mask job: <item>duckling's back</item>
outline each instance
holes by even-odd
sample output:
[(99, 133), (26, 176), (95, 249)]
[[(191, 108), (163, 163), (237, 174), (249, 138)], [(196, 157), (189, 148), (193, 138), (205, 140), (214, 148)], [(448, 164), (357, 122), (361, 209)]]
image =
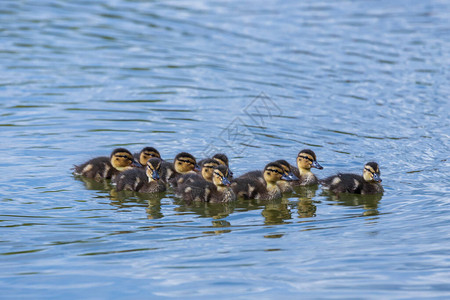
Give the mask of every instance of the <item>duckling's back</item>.
[(198, 202), (210, 202), (212, 193), (216, 191), (216, 187), (211, 183), (199, 177), (198, 180), (187, 180), (177, 186), (177, 195), (183, 198), (187, 203)]
[(160, 170), (160, 174), (159, 174), (162, 181), (167, 184), (168, 183), (175, 178), (178, 174), (175, 170), (172, 163), (166, 161), (162, 161), (161, 164)]
[(321, 180), (320, 181), (324, 188), (329, 190), (335, 193), (350, 193), (361, 194), (365, 182), (363, 177), (359, 175), (355, 174), (344, 173), (339, 173), (339, 174), (331, 176)]
[[(247, 199), (258, 199), (262, 197), (260, 196), (266, 192), (266, 188), (264, 179), (260, 180), (257, 176), (253, 176), (248, 174), (254, 172), (249, 172), (232, 181), (231, 187), (236, 197)], [(256, 171), (253, 175), (254, 175), (260, 171)]]
[(103, 179), (101, 178), (107, 179), (111, 179), (112, 175), (118, 172), (113, 168), (110, 162), (110, 158), (105, 156), (101, 157), (94, 158), (90, 160), (85, 163), (78, 166), (74, 166), (75, 174), (98, 180)]
[(148, 178), (146, 174), (144, 169), (138, 168), (134, 168), (122, 172), (114, 178), (113, 183), (115, 183), (117, 191), (128, 190), (134, 191), (138, 191), (148, 182)]
[(153, 193), (162, 192), (166, 190), (165, 184), (160, 181), (154, 181), (148, 182), (148, 177), (145, 170), (140, 168), (136, 168), (128, 170), (122, 172), (113, 179), (113, 183), (115, 183), (117, 191), (127, 190), (139, 192), (144, 193)]

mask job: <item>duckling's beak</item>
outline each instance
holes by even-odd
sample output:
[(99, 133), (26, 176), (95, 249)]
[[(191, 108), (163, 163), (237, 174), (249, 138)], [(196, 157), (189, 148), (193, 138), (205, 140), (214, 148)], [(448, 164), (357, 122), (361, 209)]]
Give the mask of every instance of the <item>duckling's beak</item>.
[(292, 179), (290, 180), (299, 180), (299, 179), (293, 172), (289, 172), (287, 176), (290, 178)]
[(155, 180), (159, 180), (160, 178), (158, 172), (155, 170), (153, 170), (152, 174), (152, 178)]
[(198, 172), (202, 171), (201, 170), (200, 166), (197, 164), (195, 164), (193, 171)]
[(225, 177), (223, 177), (222, 180), (222, 184), (227, 185), (225, 186), (230, 186), (231, 184), (231, 182)]
[(323, 169), (323, 168), (317, 161), (313, 161), (312, 163), (312, 167), (319, 169)]
[(142, 163), (141, 165), (137, 160), (134, 159), (131, 164), (131, 166), (136, 167), (142, 167)]
[(375, 174), (377, 173), (373, 173), (373, 180), (376, 182), (382, 182), (382, 180), (380, 176), (381, 175)]
[(293, 181), (294, 179), (291, 178), (291, 177), (284, 174), (283, 174), (281, 178), (281, 180), (289, 181)]

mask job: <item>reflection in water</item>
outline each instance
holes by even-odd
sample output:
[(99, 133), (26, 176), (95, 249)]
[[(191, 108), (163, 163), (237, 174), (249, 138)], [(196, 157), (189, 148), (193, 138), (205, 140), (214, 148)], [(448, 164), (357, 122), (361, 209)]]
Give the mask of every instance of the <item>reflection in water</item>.
[(107, 191), (111, 190), (111, 187), (108, 181), (107, 180), (103, 180), (97, 181), (93, 179), (82, 176), (74, 175), (74, 177), (75, 179), (84, 183), (86, 189), (91, 190)]
[(298, 214), (300, 218), (306, 218), (315, 217), (316, 215), (316, 205), (314, 205), (312, 200), (307, 198), (299, 198), (298, 203)]
[[(214, 220), (212, 221), (212, 225), (213, 227), (222, 228), (230, 228), (231, 226), (230, 222), (229, 222), (225, 220)], [(227, 233), (231, 232), (231, 229), (219, 229), (217, 230), (209, 231), (205, 231), (202, 233), (209, 234), (220, 234)]]
[(323, 191), (322, 195), (326, 196), (330, 202), (335, 202), (331, 205), (340, 205), (354, 207), (360, 207), (365, 210), (363, 214), (365, 216), (374, 216), (379, 214), (378, 207), (379, 202), (382, 198), (382, 194), (367, 195), (353, 194), (343, 193), (338, 195), (331, 193), (327, 191)]
[(318, 187), (319, 186), (316, 185), (312, 186), (304, 186), (296, 187), (295, 191), (298, 196), (298, 214), (300, 218), (306, 218), (315, 217), (316, 215), (316, 209), (317, 209), (316, 205), (314, 205), (313, 197), (315, 197)]
[(147, 202), (146, 199), (142, 199), (138, 197), (136, 192), (130, 191), (121, 191), (119, 192), (115, 190), (112, 186), (109, 192), (110, 196), (111, 204), (112, 205), (118, 208), (128, 208), (138, 206), (143, 207), (147, 206)]
[(277, 200), (275, 201), (270, 201), (270, 203), (265, 204), (263, 211), (260, 213), (264, 216), (265, 220), (265, 224), (270, 225), (275, 225), (287, 223), (284, 221), (287, 220), (292, 219), (291, 214), (291, 212), (287, 202), (283, 200)]
[(116, 191), (114, 187), (110, 184), (110, 180), (101, 180), (97, 181), (93, 179), (80, 176), (75, 176), (75, 179), (84, 183), (87, 190), (95, 190), (107, 193), (112, 205), (118, 208), (127, 208), (136, 206), (140, 207), (145, 206), (149, 219), (158, 219), (164, 216), (161, 212), (161, 199), (165, 197), (165, 193), (140, 193), (132, 191)]
[(180, 199), (175, 199), (174, 203), (178, 205), (175, 209), (176, 212), (193, 212), (200, 217), (211, 217), (214, 219), (220, 219), (224, 218), (228, 216), (233, 212), (235, 207), (234, 203), (215, 203), (195, 202), (187, 204), (187, 203)]
[[(284, 198), (279, 200), (269, 201), (258, 200), (252, 199), (248, 200), (240, 199), (234, 202), (228, 203), (213, 203), (195, 202), (189, 204), (178, 198), (173, 198), (174, 204), (178, 205), (174, 209), (176, 213), (192, 212), (202, 218), (212, 218), (212, 227), (229, 227), (232, 225), (228, 221), (220, 220), (226, 218), (236, 210), (242, 211), (261, 210), (261, 214), (264, 218), (264, 224), (269, 225), (276, 225), (285, 224), (287, 220), (292, 220), (292, 212), (297, 205), (298, 214), (300, 218), (308, 218), (316, 216), (316, 206), (312, 200), (315, 196), (318, 186), (298, 186), (293, 193), (288, 194), (289, 198)], [(99, 181), (79, 176), (75, 176), (76, 179), (82, 181), (88, 190), (96, 190), (108, 193), (112, 205), (118, 208), (129, 208), (134, 206), (141, 207), (145, 205), (148, 219), (160, 219), (165, 216), (161, 211), (161, 200), (168, 195), (165, 193), (139, 193), (131, 191), (116, 191), (108, 179)], [(221, 234), (230, 230), (220, 230)], [(215, 229), (213, 233), (219, 233)], [(298, 201), (291, 201), (294, 199)]]
[[(163, 197), (159, 196), (161, 197), (148, 199), (148, 207), (146, 208), (147, 216), (148, 219), (159, 219), (164, 217), (164, 216), (161, 212), (161, 200)], [(156, 197), (156, 195), (152, 195), (155, 197)]]

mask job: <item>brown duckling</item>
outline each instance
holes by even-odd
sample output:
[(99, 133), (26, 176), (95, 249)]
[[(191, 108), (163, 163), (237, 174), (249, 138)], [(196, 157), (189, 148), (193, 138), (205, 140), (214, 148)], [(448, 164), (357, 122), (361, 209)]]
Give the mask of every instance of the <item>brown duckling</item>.
[(159, 173), (161, 165), (161, 159), (157, 158), (152, 158), (147, 161), (145, 170), (140, 168), (136, 168), (124, 171), (117, 176), (113, 181), (115, 183), (117, 191), (127, 190), (139, 192), (144, 193), (153, 193), (162, 192), (166, 190), (166, 186), (160, 179)]
[(74, 165), (74, 174), (83, 176), (97, 180), (104, 179), (112, 179), (116, 175), (121, 172), (134, 167), (139, 167), (140, 165), (133, 157), (130, 151), (124, 148), (117, 148), (112, 151), (110, 157), (100, 157), (94, 158), (80, 165)]
[(305, 149), (300, 151), (297, 157), (297, 167), (291, 166), (293, 173), (300, 179), (292, 181), (292, 185), (296, 186), (300, 185), (304, 186), (305, 185), (313, 185), (318, 184), (318, 180), (316, 176), (311, 172), (311, 168), (324, 169), (317, 161), (315, 153), (309, 149)]
[(285, 172), (280, 163), (272, 162), (265, 166), (263, 173), (264, 183), (257, 177), (245, 175), (245, 174), (234, 180), (231, 186), (236, 196), (246, 199), (269, 200), (277, 199), (282, 197), (282, 193), (280, 188), (277, 183), (282, 180), (291, 181), (292, 179), (285, 175)]
[(196, 162), (196, 160), (194, 156), (190, 154), (185, 152), (180, 152), (182, 153), (177, 154), (172, 164), (167, 162), (163, 162), (161, 166), (161, 174), (165, 177), (164, 180), (167, 180), (172, 186), (176, 187), (178, 178), (182, 175), (190, 173), (195, 174), (199, 171), (199, 167)]
[(154, 157), (162, 159), (160, 154), (159, 151), (152, 147), (145, 147), (138, 153), (134, 153), (134, 158), (139, 161), (143, 168), (145, 168), (148, 160)]
[(213, 169), (212, 179), (212, 183), (207, 181), (200, 177), (192, 178), (178, 185), (176, 194), (183, 198), (187, 203), (197, 202), (224, 203), (234, 201), (236, 197), (232, 189), (229, 187), (231, 183), (228, 179), (229, 174), (228, 166), (220, 165)]
[[(229, 160), (227, 156), (225, 154), (221, 153), (216, 153), (216, 154), (211, 157), (211, 158), (221, 165), (224, 165), (228, 167), (228, 175), (229, 177), (227, 178), (231, 180), (233, 176), (233, 171), (232, 173), (229, 167)], [(209, 160), (208, 158), (200, 161), (199, 164), (201, 167), (205, 162), (205, 161)]]
[[(291, 165), (285, 160), (278, 160), (274, 163), (278, 163), (282, 166), (284, 173), (285, 176), (291, 179), (291, 181), (281, 180), (277, 181), (277, 185), (280, 187), (282, 193), (288, 192), (292, 192), (293, 190), (292, 185), (291, 187), (291, 182), (295, 180), (299, 180), (299, 178), (292, 172)], [(264, 176), (263, 175), (263, 171), (258, 170), (252, 171), (251, 171), (244, 174), (239, 177), (250, 177), (254, 178), (258, 180), (263, 184), (265, 184)]]
[(352, 174), (346, 173), (345, 174), (339, 173), (336, 175), (331, 176), (320, 181), (324, 189), (327, 189), (337, 194), (342, 193), (367, 194), (372, 194), (383, 193), (384, 190), (381, 184), (381, 180), (379, 167), (376, 162), (369, 162), (365, 164), (363, 171), (363, 175)]
[(191, 181), (198, 180), (198, 178), (201, 178), (207, 181), (212, 183), (213, 181), (213, 174), (214, 168), (219, 167), (219, 163), (215, 160), (210, 158), (202, 160), (201, 170), (200, 174), (198, 173), (188, 173), (177, 177), (177, 185), (184, 183), (187, 181)]

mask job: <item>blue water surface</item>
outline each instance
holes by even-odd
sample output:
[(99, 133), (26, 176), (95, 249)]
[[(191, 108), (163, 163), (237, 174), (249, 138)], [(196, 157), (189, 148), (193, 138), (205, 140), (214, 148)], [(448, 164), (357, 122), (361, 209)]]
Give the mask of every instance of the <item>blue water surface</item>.
[[(76, 1), (58, 0), (20, 1), (2, 0), (0, 7), (0, 171), (0, 286), (2, 299), (276, 299), (324, 298), (337, 299), (448, 299), (450, 295), (450, 190), (449, 186), (450, 2), (442, 0), (422, 1), (323, 1), (155, 1), (121, 0)], [(320, 179), (340, 171), (361, 173), (363, 164), (373, 160), (379, 162), (385, 190), (384, 196), (330, 195), (318, 187), (299, 188), (279, 201), (264, 202), (248, 200), (227, 204), (186, 204), (170, 190), (160, 196), (117, 192), (108, 184), (73, 177), (71, 168), (93, 157), (107, 154), (120, 145), (136, 152), (145, 146), (155, 146), (165, 159), (172, 159), (178, 152), (188, 151), (200, 159), (219, 151), (228, 154), (232, 171), (237, 175), (260, 168), (272, 160), (285, 159), (293, 164), (300, 149), (311, 148), (325, 169), (313, 171)]]

